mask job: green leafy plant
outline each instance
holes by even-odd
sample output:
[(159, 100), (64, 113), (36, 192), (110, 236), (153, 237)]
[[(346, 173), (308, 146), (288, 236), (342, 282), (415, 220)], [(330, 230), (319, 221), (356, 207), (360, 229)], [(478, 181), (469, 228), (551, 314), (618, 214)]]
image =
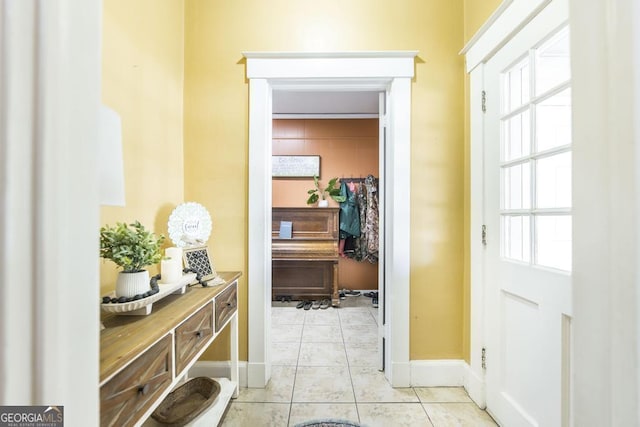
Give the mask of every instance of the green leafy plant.
[(340, 195), (340, 188), (337, 184), (338, 178), (336, 177), (332, 178), (324, 189), (321, 187), (318, 176), (314, 176), (314, 182), (315, 188), (308, 190), (309, 197), (306, 204), (312, 204), (316, 203), (319, 199), (326, 200), (327, 195), (337, 202), (340, 203), (345, 201), (347, 197)]
[(165, 239), (164, 235), (156, 236), (153, 232), (147, 231), (138, 220), (133, 223), (128, 225), (125, 223), (116, 223), (115, 228), (108, 225), (101, 227), (100, 232), (100, 257), (113, 261), (114, 263), (123, 268), (123, 272), (138, 272), (143, 270), (145, 266), (156, 264), (162, 259), (161, 250), (161, 246)]

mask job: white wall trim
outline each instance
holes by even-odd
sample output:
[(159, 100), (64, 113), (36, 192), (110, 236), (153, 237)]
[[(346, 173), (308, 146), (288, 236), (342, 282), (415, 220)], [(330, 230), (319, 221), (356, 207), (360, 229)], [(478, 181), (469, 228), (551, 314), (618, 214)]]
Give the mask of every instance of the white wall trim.
[(411, 380), (411, 387), (442, 387), (446, 386), (453, 387), (465, 386), (465, 374), (467, 365), (464, 360), (446, 359), (441, 360), (413, 360), (410, 362)]
[(503, 2), (495, 13), (490, 17), (491, 23), (484, 24), (480, 33), (473, 37), (460, 53), (465, 54), (466, 70), (468, 73), (481, 63), (485, 62), (493, 56), (509, 40), (553, 0), (513, 0)]
[(245, 51), (241, 53), (245, 58), (252, 59), (288, 59), (343, 58), (352, 59), (375, 58), (414, 58), (419, 52), (415, 50), (399, 50), (397, 51), (339, 51), (315, 52), (311, 51), (307, 52), (299, 51)]
[[(188, 376), (191, 378), (202, 376), (212, 378), (231, 378), (231, 365), (230, 361), (203, 361), (199, 360), (189, 369)], [(243, 388), (248, 387), (247, 375), (248, 365), (246, 361), (238, 361), (239, 373), (239, 386)]]
[(265, 52), (259, 56), (256, 52), (244, 52), (243, 54), (247, 60), (247, 75), (249, 79), (262, 78), (279, 80), (284, 79), (348, 79), (353, 78), (359, 80), (381, 78), (413, 77), (414, 71), (414, 59), (418, 51), (396, 51), (394, 52), (356, 52), (352, 54), (346, 53), (324, 53), (320, 54), (308, 53), (299, 53)]
[(511, 4), (515, 0), (503, 0), (490, 16), (470, 39), (459, 53), (459, 54), (464, 55), (468, 52), (470, 48), (476, 44), (480, 38), (484, 36), (496, 22), (498, 19)]
[(414, 360), (410, 362), (411, 387), (464, 387), (472, 400), (481, 408), (486, 408), (484, 379), (476, 374), (464, 360), (445, 359), (443, 360)]
[[(395, 367), (409, 362), (409, 302), (410, 252), (406, 242), (410, 240), (410, 161), (411, 81), (414, 71), (414, 58), (417, 52), (402, 51), (351, 55), (347, 53), (317, 55), (288, 53), (246, 53), (250, 95), (249, 106), (249, 255), (248, 265), (249, 305), (248, 386), (263, 387), (270, 377), (271, 261), (271, 181), (264, 178), (271, 176), (272, 91), (279, 87), (321, 91), (332, 91), (344, 89), (359, 91), (369, 90), (388, 91), (390, 102), (390, 128), (388, 144), (391, 156), (387, 156), (387, 193), (395, 196), (385, 198), (385, 216), (384, 223), (387, 230), (394, 230), (384, 252), (385, 257), (387, 294), (392, 295), (387, 306), (389, 311), (388, 366)], [(386, 371), (393, 386), (408, 386), (409, 377), (401, 368)]]
[(249, 83), (250, 94), (249, 159), (249, 224), (248, 279), (248, 387), (264, 387), (270, 378), (270, 354), (271, 312), (269, 307), (271, 284), (271, 208), (272, 192), (271, 182), (264, 178), (271, 176), (272, 90), (266, 79), (252, 78)]

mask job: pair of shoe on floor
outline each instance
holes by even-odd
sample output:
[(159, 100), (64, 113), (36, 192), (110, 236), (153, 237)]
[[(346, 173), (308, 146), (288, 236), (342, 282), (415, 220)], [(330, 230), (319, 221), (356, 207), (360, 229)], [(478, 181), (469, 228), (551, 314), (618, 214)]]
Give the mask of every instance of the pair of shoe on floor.
[(374, 292), (367, 292), (363, 294), (363, 295), (367, 297), (372, 298), (372, 304), (374, 308), (377, 308), (378, 306), (378, 292), (376, 291), (372, 291)]
[(339, 293), (339, 297), (340, 299), (344, 299), (348, 296), (360, 296), (362, 292), (353, 290), (346, 289), (342, 289)]
[(315, 309), (328, 309), (331, 305), (331, 303), (329, 299), (324, 299), (320, 301), (319, 300), (309, 301), (301, 301), (297, 304), (296, 308), (298, 309), (303, 308), (304, 310)]

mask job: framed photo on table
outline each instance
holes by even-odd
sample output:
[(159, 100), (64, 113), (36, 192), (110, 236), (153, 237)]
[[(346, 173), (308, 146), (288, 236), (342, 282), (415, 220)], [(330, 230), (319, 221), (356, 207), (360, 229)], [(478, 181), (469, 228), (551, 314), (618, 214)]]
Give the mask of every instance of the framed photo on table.
[(194, 246), (196, 247), (183, 248), (183, 259), (185, 267), (194, 271), (201, 276), (201, 281), (207, 282), (217, 277), (217, 274), (214, 266), (209, 257), (207, 246)]

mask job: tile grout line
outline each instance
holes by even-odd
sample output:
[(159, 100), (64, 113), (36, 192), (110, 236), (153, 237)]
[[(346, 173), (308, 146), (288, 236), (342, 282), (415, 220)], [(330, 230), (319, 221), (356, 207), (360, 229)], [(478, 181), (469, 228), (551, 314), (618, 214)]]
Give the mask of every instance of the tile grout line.
[(355, 392), (355, 387), (353, 381), (353, 377), (351, 371), (351, 363), (347, 352), (346, 345), (346, 341), (344, 335), (342, 324), (342, 319), (338, 312), (338, 318), (343, 344), (345, 355), (347, 362), (347, 369), (354, 399), (354, 405), (356, 412), (357, 419), (358, 424), (361, 424), (361, 420), (359, 412), (358, 404)]
[(303, 313), (302, 326), (299, 340), (298, 345), (298, 357), (296, 358), (295, 371), (293, 381), (293, 386), (291, 392), (290, 400), (289, 405), (289, 411), (287, 423), (288, 427), (291, 423), (291, 416), (292, 412), (293, 400), (294, 395), (296, 386), (296, 381), (298, 372), (300, 353), (301, 353), (302, 337), (303, 336), (306, 322), (306, 313)]

